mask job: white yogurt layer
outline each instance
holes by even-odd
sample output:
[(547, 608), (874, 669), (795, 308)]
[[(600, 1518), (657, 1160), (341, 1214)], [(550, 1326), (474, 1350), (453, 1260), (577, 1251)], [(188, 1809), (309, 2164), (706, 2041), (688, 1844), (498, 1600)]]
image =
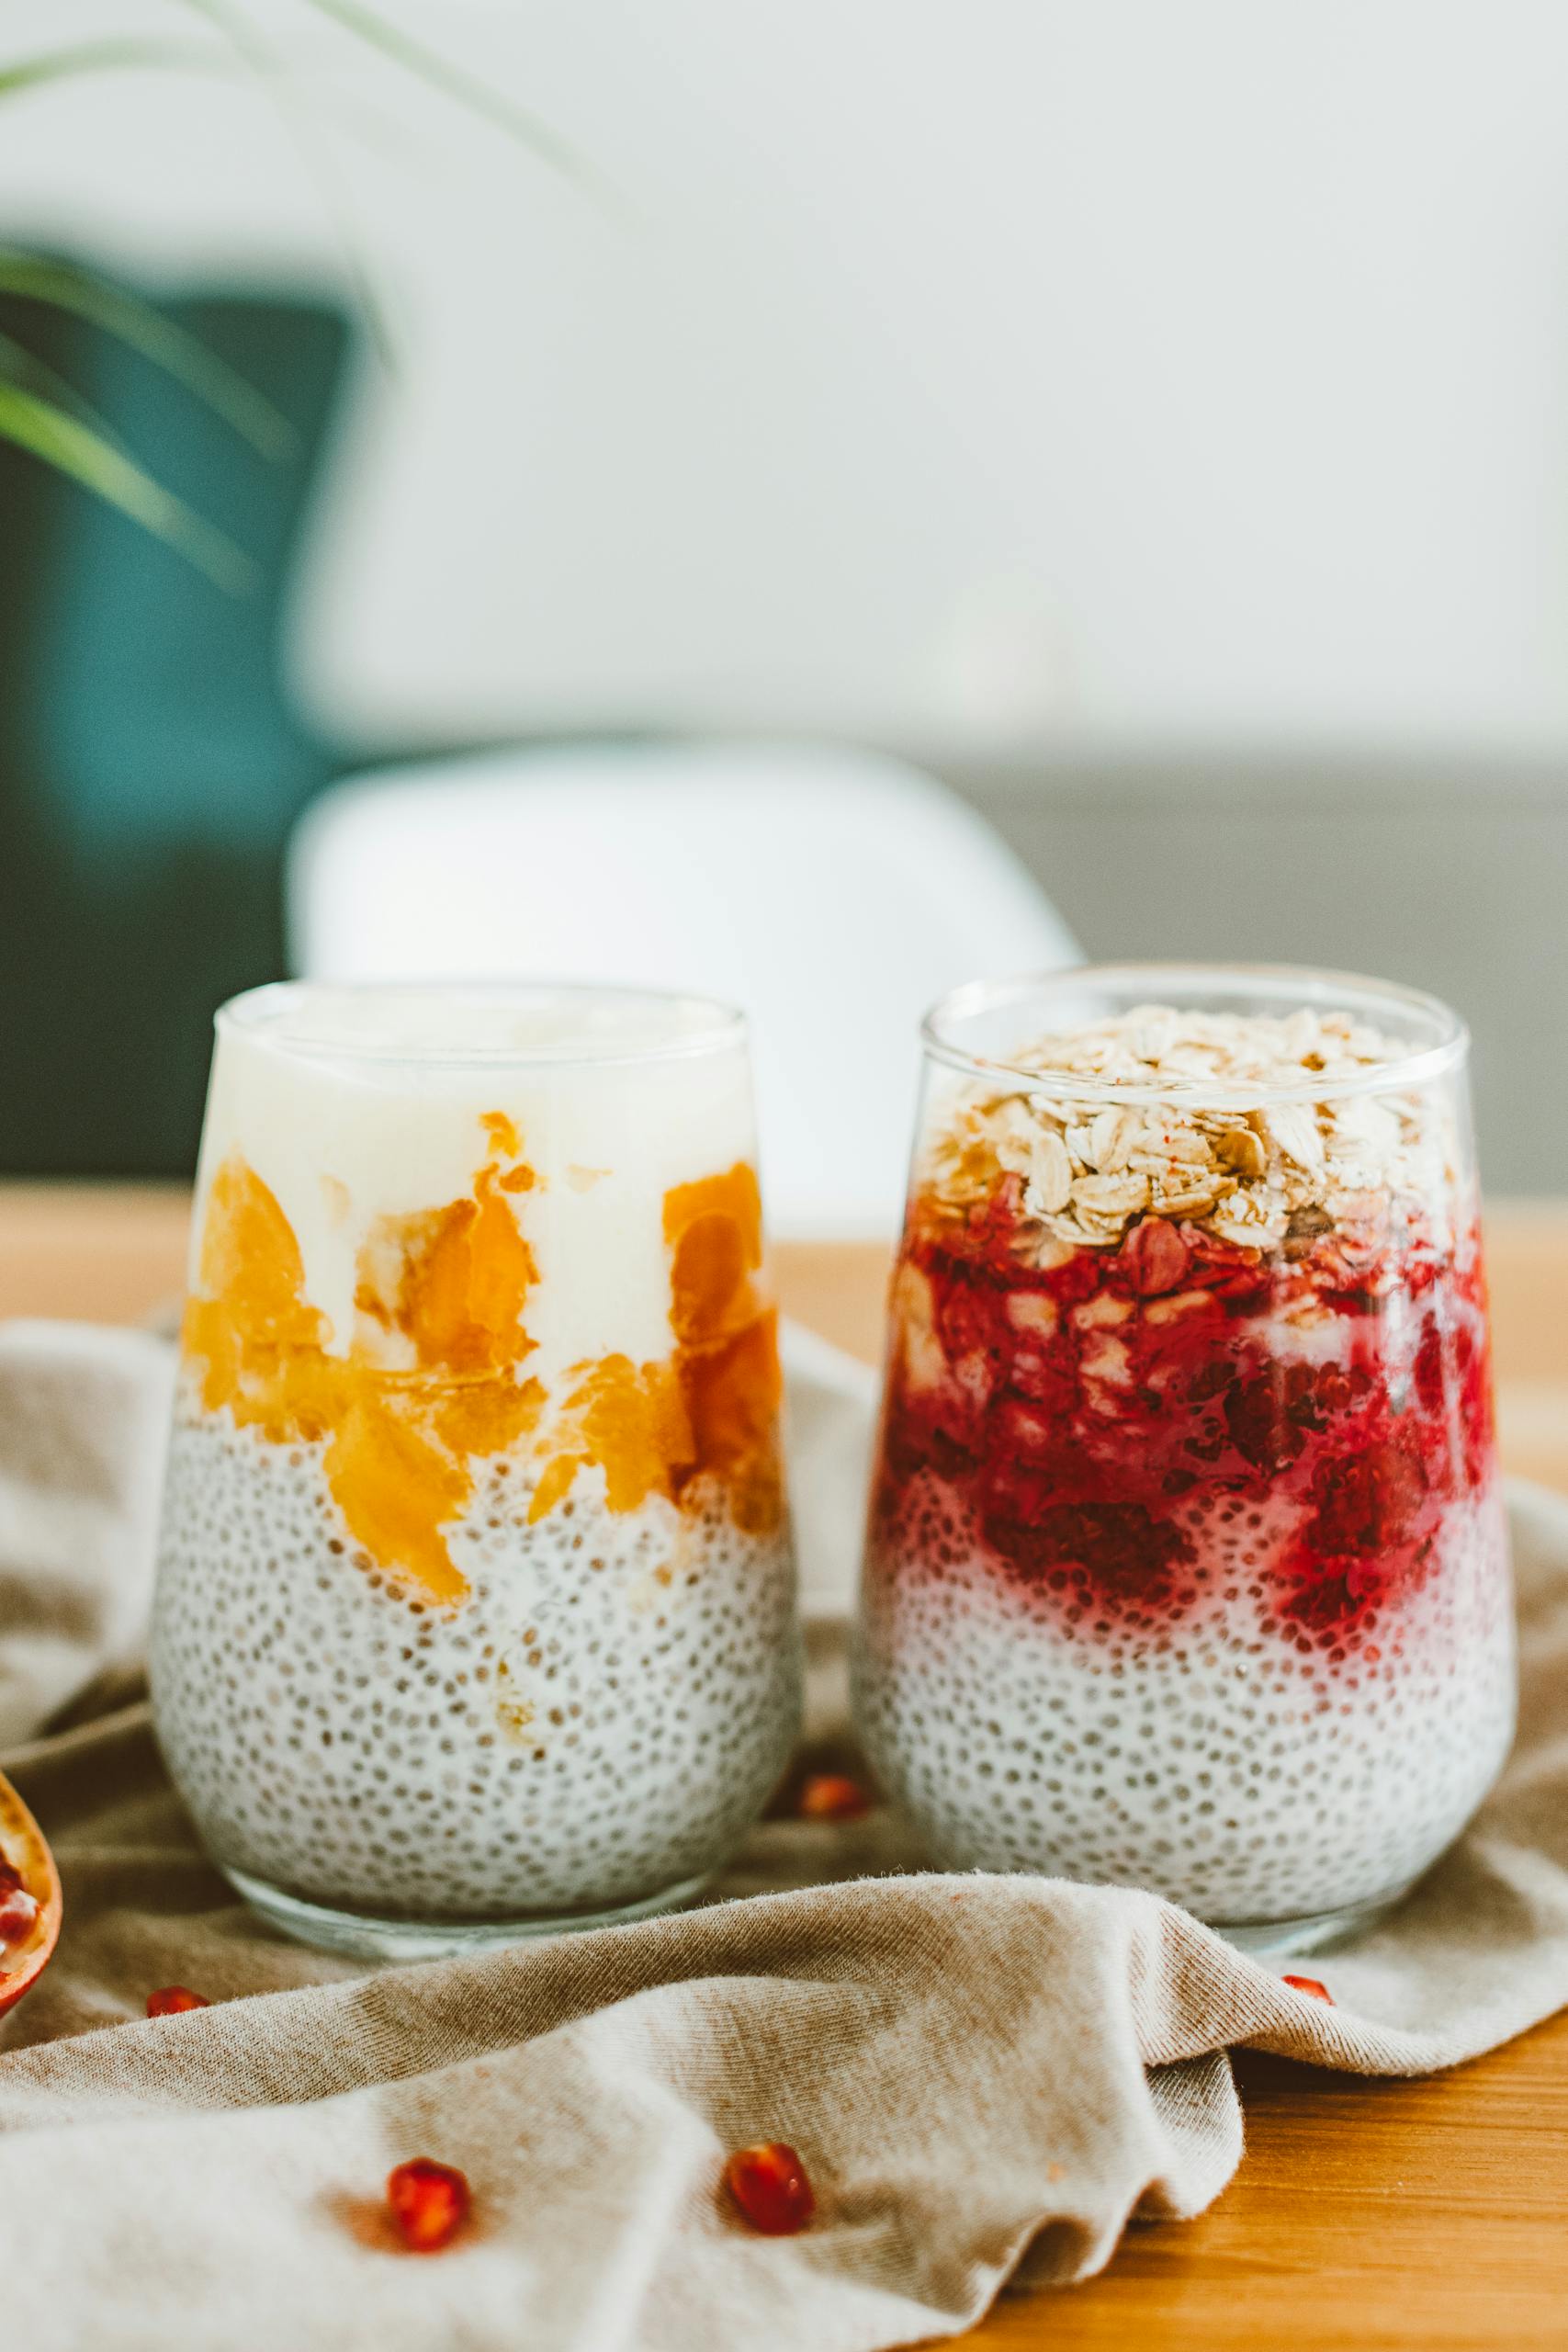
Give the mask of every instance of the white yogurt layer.
[(661, 1227), (664, 1193), (754, 1158), (754, 1125), (748, 1052), (740, 1018), (701, 1000), (607, 989), (355, 989), (289, 985), (256, 990), (221, 1014), (197, 1182), (193, 1252), (199, 1250), (207, 1193), (222, 1162), (237, 1154), (275, 1195), (301, 1248), (307, 1297), (331, 1322), (330, 1351), (345, 1355), (353, 1340), (356, 1259), (377, 1219), (426, 1211), (468, 1195), (493, 1148), (481, 1121), (498, 1112), (513, 1121), (536, 1186), (510, 1197), (540, 1272), (528, 1302), (529, 1374), (547, 1382), (568, 1365), (619, 1351), (640, 1363), (666, 1356), (671, 1347), (669, 1261)]

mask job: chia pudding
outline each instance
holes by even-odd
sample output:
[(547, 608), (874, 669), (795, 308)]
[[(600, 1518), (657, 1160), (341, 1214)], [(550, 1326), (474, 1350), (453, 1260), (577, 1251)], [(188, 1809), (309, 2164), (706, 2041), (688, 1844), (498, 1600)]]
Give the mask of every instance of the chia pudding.
[(742, 1838), (784, 1769), (798, 1720), (799, 1665), (793, 1563), (779, 1453), (776, 1316), (765, 1280), (744, 1031), (718, 1007), (614, 991), (282, 989), (257, 990), (220, 1014), (164, 1514), (151, 1668), (160, 1740), (209, 1849), (249, 1898), (295, 1931), (356, 1948), (411, 1951), (660, 1907), (701, 1883)]
[(1513, 1733), (1515, 1673), (1511, 1585), (1495, 1442), (1482, 1249), (1458, 1077), (1464, 1034), (1439, 1008), (1388, 991), (1393, 1016), (1413, 1002), (1413, 1039), (1314, 997), (1288, 1009), (1253, 983), (1247, 1010), (1230, 1010), (1213, 975), (1198, 1003), (1137, 1003), (1138, 973), (1078, 978), (1080, 1019), (1010, 1036), (1003, 1055), (951, 1048), (928, 1104), (893, 1295), (888, 1376), (856, 1649), (857, 1715), (874, 1762), (942, 1863), (1144, 1884), (1259, 1944), (1311, 1940), (1393, 1900), (1461, 1830), (1499, 1770)]

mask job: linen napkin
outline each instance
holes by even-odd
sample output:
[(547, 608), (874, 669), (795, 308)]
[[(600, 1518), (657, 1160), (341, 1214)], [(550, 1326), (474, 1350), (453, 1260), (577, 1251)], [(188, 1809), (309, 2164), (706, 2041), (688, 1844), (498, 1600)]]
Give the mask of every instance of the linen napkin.
[[(373, 1968), (288, 1945), (254, 1923), (204, 1860), (160, 1767), (142, 1702), (102, 1708), (150, 1573), (150, 1433), (166, 1400), (167, 1360), (152, 1343), (35, 1326), (0, 1328), (0, 1690), (53, 1719), (3, 1758), (56, 1845), (68, 1905), (59, 1953), (11, 2020), (0, 2065), (0, 2211), (6, 2215), (8, 2331), (33, 2352), (73, 2349), (346, 2352), (531, 2346), (531, 2352), (866, 2352), (963, 2330), (1021, 2260), (1033, 2278), (1065, 2283), (1104, 2265), (1133, 2212), (1192, 2215), (1218, 2195), (1240, 2157), (1243, 2124), (1226, 2051), (1237, 2042), (1368, 2075), (1417, 2073), (1457, 2063), (1568, 2003), (1568, 1502), (1523, 1487), (1513, 1498), (1524, 1678), (1520, 1737), (1505, 1778), (1468, 1833), (1387, 1924), (1352, 1951), (1311, 1962), (1338, 2006), (1324, 2007), (1150, 1894), (1023, 1878), (928, 1873), (886, 1812), (841, 1826), (774, 1817), (758, 1828), (703, 1907), (682, 1916), (412, 1967)], [(816, 1343), (790, 1343), (794, 1465), (813, 1615), (815, 1753), (843, 1755), (841, 1615), (872, 1408), (870, 1377)], [(758, 2238), (734, 2214), (720, 2184), (728, 2151), (774, 2137), (797, 2147), (818, 2188), (818, 2220), (795, 2239)], [(423, 2153), (465, 2169), (476, 2194), (471, 2225), (438, 2256), (407, 2255), (388, 2233), (380, 2187), (393, 2163)], [(216, 2006), (150, 2022), (141, 2014), (150, 1988), (187, 1983)]]

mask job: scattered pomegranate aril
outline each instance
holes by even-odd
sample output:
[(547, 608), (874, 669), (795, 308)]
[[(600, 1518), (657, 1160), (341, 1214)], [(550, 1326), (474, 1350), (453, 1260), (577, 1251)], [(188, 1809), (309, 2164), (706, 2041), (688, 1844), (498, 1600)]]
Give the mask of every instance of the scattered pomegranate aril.
[(872, 1809), (872, 1794), (862, 1784), (848, 1775), (819, 1774), (807, 1777), (801, 1789), (795, 1808), (800, 1818), (821, 1820), (848, 1820), (857, 1818)]
[(145, 2013), (151, 2018), (182, 2013), (205, 2007), (211, 2005), (206, 1997), (184, 1986), (173, 1985), (156, 1990), (148, 1996)]
[(460, 2170), (423, 2156), (398, 2165), (387, 2177), (387, 2199), (396, 2228), (408, 2249), (424, 2254), (446, 2247), (467, 2217), (472, 2202), (467, 2176)]
[(1326, 1987), (1320, 1980), (1300, 1975), (1286, 1974), (1280, 1979), (1283, 1984), (1303, 1994), (1334, 2006), (1333, 1999)]
[(816, 2209), (815, 2196), (798, 2154), (785, 2143), (756, 2143), (735, 2153), (728, 2160), (726, 2177), (731, 2194), (748, 2222), (761, 2233), (775, 2236), (797, 2233), (810, 2222)]

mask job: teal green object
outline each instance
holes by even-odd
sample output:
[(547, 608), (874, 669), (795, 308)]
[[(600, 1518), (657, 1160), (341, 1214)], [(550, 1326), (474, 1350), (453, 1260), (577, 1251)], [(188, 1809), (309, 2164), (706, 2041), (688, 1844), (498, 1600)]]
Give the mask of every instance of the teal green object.
[(299, 808), (344, 761), (295, 711), (279, 657), (284, 611), (324, 447), (352, 356), (345, 315), (321, 302), (212, 292), (170, 298), (160, 305), (264, 392), (294, 427), (290, 454), (269, 461), (175, 380), (94, 328), (16, 300), (0, 306), (0, 326), (69, 379), (140, 461), (248, 554), (256, 578), (248, 594), (226, 594), (182, 556), (29, 457), (0, 447), (0, 1171), (17, 1173), (183, 1173), (194, 1160), (214, 1007), (227, 994), (282, 971), (280, 881), (283, 843)]

